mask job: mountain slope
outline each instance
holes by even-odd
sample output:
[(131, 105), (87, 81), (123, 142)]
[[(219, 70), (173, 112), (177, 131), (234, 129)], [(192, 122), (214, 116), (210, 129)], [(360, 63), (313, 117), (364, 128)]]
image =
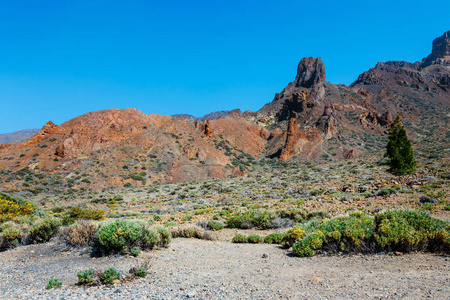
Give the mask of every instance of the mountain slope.
[(402, 62), (378, 63), (375, 67), (360, 75), (351, 86), (337, 85), (326, 82), (325, 66), (320, 58), (305, 58), (300, 61), (295, 79), (257, 112), (234, 110), (213, 120), (192, 120), (186, 117), (176, 117), (157, 115), (147, 115), (135, 109), (114, 109), (92, 112), (77, 117), (57, 126), (50, 121), (34, 136), (23, 142), (0, 145), (0, 188), (8, 190), (24, 190), (35, 194), (43, 190), (74, 189), (99, 189), (129, 185), (143, 186), (154, 182), (181, 181), (208, 178), (220, 178), (230, 175), (243, 175), (247, 171), (257, 167), (258, 160), (271, 159), (295, 163), (311, 160), (316, 162), (345, 159), (372, 153), (380, 155), (385, 147), (387, 127), (396, 115), (401, 116), (411, 138), (417, 147), (422, 146), (426, 150), (429, 145), (441, 147), (440, 155), (446, 155), (449, 142), (450, 90), (450, 68), (447, 61), (448, 31), (433, 44), (432, 54), (421, 62), (412, 63)]
[(16, 142), (20, 142), (29, 138), (36, 134), (39, 130), (40, 129), (26, 129), (24, 130), (17, 131), (10, 133), (8, 133), (0, 134), (0, 144), (3, 144)]

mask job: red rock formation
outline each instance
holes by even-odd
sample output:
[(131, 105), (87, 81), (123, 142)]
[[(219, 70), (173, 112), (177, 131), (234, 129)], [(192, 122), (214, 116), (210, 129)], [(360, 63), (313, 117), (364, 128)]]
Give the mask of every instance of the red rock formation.
[(260, 131), (260, 137), (266, 140), (268, 139), (270, 135), (267, 129), (263, 127), (262, 127)]
[(213, 138), (215, 136), (212, 130), (211, 125), (209, 120), (205, 120), (202, 125), (202, 134), (207, 138)]
[(279, 128), (277, 128), (273, 130), (270, 134), (268, 140), (269, 138), (269, 140), (274, 138), (275, 137), (279, 136), (279, 135), (283, 134), (283, 131)]
[(279, 159), (283, 161), (288, 159), (294, 154), (295, 150), (295, 146), (299, 139), (299, 129), (297, 121), (295, 118), (291, 118), (289, 121), (287, 130), (286, 135), (286, 140), (285, 145), (281, 152)]

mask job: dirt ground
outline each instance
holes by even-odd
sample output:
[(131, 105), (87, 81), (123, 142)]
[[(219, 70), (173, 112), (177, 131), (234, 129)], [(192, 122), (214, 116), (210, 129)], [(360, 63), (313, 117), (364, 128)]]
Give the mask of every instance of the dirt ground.
[[(209, 241), (179, 238), (173, 241), (167, 249), (141, 253), (140, 258), (122, 257), (93, 258), (80, 252), (66, 252), (53, 243), (20, 247), (0, 254), (0, 298), (5, 299), (184, 299), (188, 298), (207, 299), (450, 299), (450, 258), (446, 256), (418, 253), (399, 255), (389, 254), (334, 256), (318, 256), (311, 258), (298, 258), (291, 256), (289, 252), (276, 245), (258, 244), (233, 244), (228, 241)], [(150, 261), (149, 275), (144, 279), (109, 286), (83, 287), (76, 285), (77, 281), (76, 273), (87, 268), (104, 269), (113, 266), (126, 274), (131, 267), (139, 264), (146, 260)], [(63, 288), (54, 290), (46, 290), (45, 286), (51, 276), (55, 276), (63, 282)]]

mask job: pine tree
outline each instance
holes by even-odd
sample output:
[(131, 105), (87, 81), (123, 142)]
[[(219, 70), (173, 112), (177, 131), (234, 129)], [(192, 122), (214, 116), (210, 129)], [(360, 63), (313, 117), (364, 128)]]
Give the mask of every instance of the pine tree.
[(414, 172), (416, 166), (416, 162), (414, 160), (413, 150), (410, 142), (407, 137), (406, 132), (402, 123), (399, 116), (397, 116), (393, 123), (391, 123), (389, 131), (389, 139), (386, 148), (385, 158), (386, 156), (390, 159), (389, 163), (390, 167), (389, 171), (394, 174), (397, 175), (409, 174)]

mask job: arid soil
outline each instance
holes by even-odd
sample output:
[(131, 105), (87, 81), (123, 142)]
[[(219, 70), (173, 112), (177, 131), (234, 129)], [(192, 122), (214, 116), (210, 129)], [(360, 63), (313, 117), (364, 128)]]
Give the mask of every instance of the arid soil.
[[(258, 244), (233, 244), (227, 241), (208, 241), (192, 239), (175, 239), (167, 249), (158, 250), (142, 253), (139, 258), (125, 257), (112, 257), (92, 259), (89, 255), (75, 252), (64, 252), (54, 243), (21, 247), (13, 250), (0, 253), (0, 298), (5, 299), (184, 299), (188, 298), (207, 299), (450, 299), (450, 262), (448, 256), (418, 253), (400, 255), (388, 254), (337, 256), (318, 256), (311, 258), (297, 258), (292, 256), (285, 250), (276, 245)], [(88, 268), (105, 269), (113, 265), (125, 275), (130, 268), (150, 259), (149, 275), (144, 279), (107, 286), (82, 287), (77, 285), (76, 272)], [(44, 289), (51, 275), (63, 281), (62, 289), (48, 290)]]

